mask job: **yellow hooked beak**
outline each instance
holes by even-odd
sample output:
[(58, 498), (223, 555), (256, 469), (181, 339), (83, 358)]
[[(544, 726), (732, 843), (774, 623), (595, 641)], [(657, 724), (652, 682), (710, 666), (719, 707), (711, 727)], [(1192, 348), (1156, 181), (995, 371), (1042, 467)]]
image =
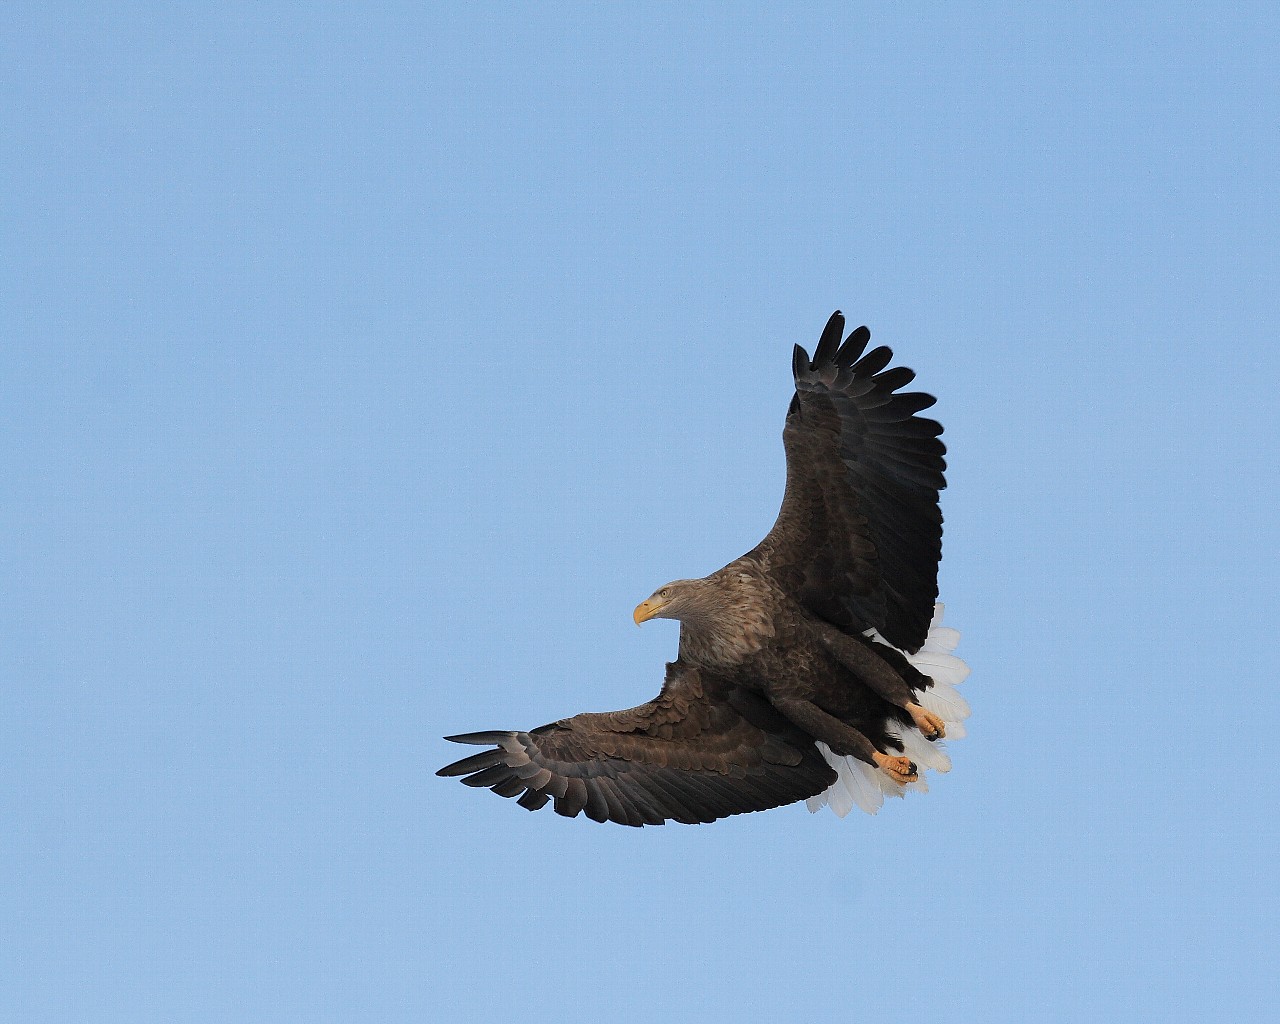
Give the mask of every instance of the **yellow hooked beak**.
[(635, 609), (633, 614), (633, 618), (638, 627), (643, 622), (654, 617), (665, 605), (665, 603), (655, 599), (651, 598), (640, 603)]

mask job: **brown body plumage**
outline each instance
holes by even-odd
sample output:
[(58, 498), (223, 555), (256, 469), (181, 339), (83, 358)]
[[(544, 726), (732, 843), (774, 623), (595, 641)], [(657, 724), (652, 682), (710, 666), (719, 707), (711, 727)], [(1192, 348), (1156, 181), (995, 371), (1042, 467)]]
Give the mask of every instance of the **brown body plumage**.
[(558, 812), (635, 825), (674, 820), (691, 823), (811, 798), (831, 787), (846, 755), (886, 773), (885, 789), (914, 782), (918, 767), (902, 754), (904, 737), (918, 727), (930, 741), (941, 737), (945, 722), (919, 704), (933, 683), (904, 656), (924, 644), (933, 617), (942, 520), (937, 503), (944, 467), (940, 425), (915, 414), (934, 402), (929, 395), (895, 393), (914, 376), (905, 368), (885, 369), (892, 355), (885, 347), (862, 355), (870, 334), (860, 327), (841, 344), (843, 316), (834, 314), (811, 361), (798, 345), (793, 366), (797, 389), (783, 430), (788, 470), (783, 505), (773, 529), (755, 549), (705, 579), (670, 582), (635, 609), (636, 622), (661, 616), (681, 620), (679, 654), (657, 699), (627, 711), (579, 715), (527, 732), (477, 732), (450, 739), (492, 747), (440, 770), (536, 809), (553, 800)]

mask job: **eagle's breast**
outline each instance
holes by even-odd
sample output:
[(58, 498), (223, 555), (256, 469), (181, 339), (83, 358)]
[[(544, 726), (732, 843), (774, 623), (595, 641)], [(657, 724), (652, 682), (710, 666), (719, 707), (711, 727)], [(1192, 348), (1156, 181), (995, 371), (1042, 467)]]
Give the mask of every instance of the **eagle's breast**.
[(751, 660), (778, 637), (783, 598), (762, 574), (731, 566), (705, 579), (707, 586), (698, 615), (682, 620), (680, 647), (680, 660), (719, 670), (735, 669)]

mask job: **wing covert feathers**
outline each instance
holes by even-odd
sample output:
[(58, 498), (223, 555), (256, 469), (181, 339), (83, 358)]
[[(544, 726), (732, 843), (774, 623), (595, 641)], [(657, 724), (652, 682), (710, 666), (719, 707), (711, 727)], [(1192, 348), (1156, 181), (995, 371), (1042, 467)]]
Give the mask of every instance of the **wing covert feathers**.
[(661, 824), (668, 820), (691, 824), (794, 802), (825, 790), (835, 780), (835, 771), (824, 761), (810, 739), (781, 717), (764, 699), (725, 680), (709, 678), (697, 670), (672, 663), (661, 694), (654, 701), (626, 711), (575, 716), (526, 732), (484, 732), (447, 737), (457, 742), (493, 745), (491, 749), (465, 757), (437, 771), (438, 776), (459, 777), (465, 785), (490, 789), (534, 811), (552, 801), (556, 812), (572, 818), (582, 812), (592, 819), (635, 826)]
[(918, 414), (936, 401), (930, 394), (899, 391), (914, 379), (914, 372), (904, 367), (888, 368), (893, 353), (886, 346), (865, 351), (871, 332), (861, 326), (840, 343), (845, 318), (837, 311), (828, 322), (811, 361), (798, 345), (793, 360), (796, 394), (789, 410), (783, 435), (787, 458), (787, 485), (780, 514), (768, 536), (746, 557), (754, 557), (788, 592), (817, 615), (852, 633), (875, 627), (896, 647), (914, 652), (925, 641), (937, 592), (937, 568), (941, 552), (942, 519), (937, 496), (945, 484), (945, 447), (939, 438), (942, 425)]

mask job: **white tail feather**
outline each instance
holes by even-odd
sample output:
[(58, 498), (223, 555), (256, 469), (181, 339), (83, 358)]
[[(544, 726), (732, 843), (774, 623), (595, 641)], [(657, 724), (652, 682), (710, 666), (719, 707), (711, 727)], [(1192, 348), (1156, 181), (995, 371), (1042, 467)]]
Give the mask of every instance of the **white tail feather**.
[(805, 804), (812, 813), (824, 806), (830, 806), (834, 813), (843, 818), (856, 806), (870, 814), (877, 813), (883, 801), (883, 794), (876, 776), (884, 774), (854, 757), (836, 755), (824, 742), (818, 741), (817, 746), (822, 755), (837, 772), (837, 781), (823, 793), (808, 799)]
[(852, 810), (854, 802), (846, 784), (843, 773), (838, 771), (838, 780), (827, 791), (827, 799), (828, 805), (837, 816), (843, 818)]
[(901, 739), (903, 743), (905, 755), (920, 766), (944, 773), (950, 772), (952, 765), (951, 759), (939, 741), (927, 741), (917, 728), (902, 729)]
[(932, 626), (929, 636), (920, 650), (924, 651), (950, 653), (958, 646), (960, 635), (959, 631), (950, 627)]
[(946, 683), (950, 685), (958, 685), (968, 677), (970, 670), (962, 660), (950, 654), (921, 651), (907, 656), (910, 663), (924, 674), (928, 675), (937, 683)]
[[(822, 741), (816, 743), (818, 750), (837, 773), (837, 780), (824, 792), (806, 800), (806, 806), (813, 813), (828, 805), (842, 819), (856, 805), (868, 814), (877, 814), (886, 796), (903, 797), (907, 789), (928, 792), (924, 769), (946, 773), (952, 766), (950, 757), (940, 743), (927, 741), (916, 728), (892, 725), (888, 732), (903, 743), (904, 753), (921, 768), (918, 779), (904, 787), (893, 780), (884, 772), (855, 758), (836, 754)], [(934, 685), (921, 693), (921, 705), (944, 720), (947, 739), (960, 739), (966, 734), (963, 722), (971, 713), (967, 702), (954, 687), (969, 675), (969, 667), (951, 653), (958, 645), (960, 634), (956, 629), (941, 626), (944, 605), (937, 603), (927, 639), (918, 652), (905, 655), (911, 664), (934, 680)], [(890, 646), (874, 629), (865, 633), (877, 642)]]
[(854, 801), (861, 809), (870, 814), (876, 814), (881, 807), (883, 799), (875, 778), (879, 773), (874, 767), (854, 758), (846, 757), (839, 772)]
[(920, 697), (920, 702), (923, 707), (942, 718), (948, 724), (965, 720), (971, 715), (968, 703), (961, 694), (948, 684), (937, 684), (923, 692)]

